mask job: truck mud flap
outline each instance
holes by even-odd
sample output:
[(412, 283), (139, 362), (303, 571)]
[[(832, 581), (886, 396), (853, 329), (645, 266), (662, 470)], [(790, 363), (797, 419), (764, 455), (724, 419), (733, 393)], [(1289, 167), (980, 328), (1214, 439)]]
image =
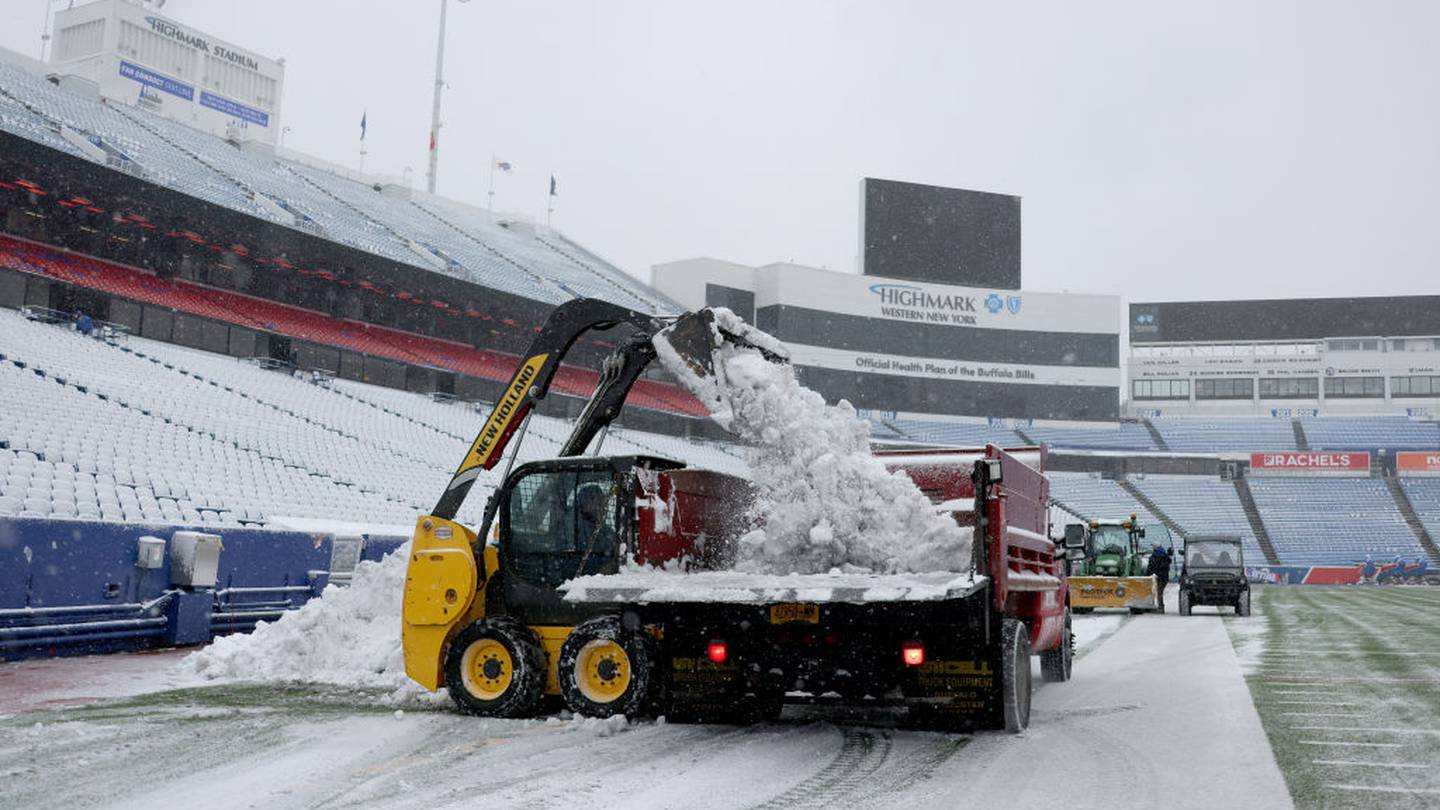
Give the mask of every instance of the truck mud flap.
[(911, 720), (918, 726), (947, 730), (971, 730), (1004, 728), (1002, 663), (998, 644), (986, 645), (961, 645), (949, 650), (927, 650), (927, 660), (921, 665), (910, 670), (902, 688)]
[(779, 714), (784, 697), (783, 685), (767, 676), (758, 662), (763, 659), (753, 640), (732, 635), (728, 637), (725, 660), (712, 660), (707, 651), (708, 639), (717, 634), (708, 632), (703, 626), (677, 626), (672, 624), (667, 627), (659, 660), (660, 689), (658, 711), (669, 720), (680, 722), (709, 722), (743, 724), (773, 718)]

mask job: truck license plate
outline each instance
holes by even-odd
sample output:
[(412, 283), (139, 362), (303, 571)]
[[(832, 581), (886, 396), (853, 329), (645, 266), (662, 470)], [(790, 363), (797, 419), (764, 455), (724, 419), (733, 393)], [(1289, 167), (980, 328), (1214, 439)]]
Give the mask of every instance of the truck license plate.
[(820, 609), (818, 605), (808, 604), (778, 604), (770, 607), (770, 623), (775, 624), (781, 624), (793, 622), (802, 622), (818, 624), (820, 616)]

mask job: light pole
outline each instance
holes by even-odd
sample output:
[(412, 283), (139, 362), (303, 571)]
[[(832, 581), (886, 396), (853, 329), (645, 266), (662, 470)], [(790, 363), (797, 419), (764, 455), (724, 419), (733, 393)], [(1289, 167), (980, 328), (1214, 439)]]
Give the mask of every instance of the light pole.
[[(436, 187), (440, 121), (441, 96), (444, 85), (443, 69), (446, 19), (448, 0), (441, 0), (441, 9), (437, 42), (436, 65), (432, 111), (427, 178), (427, 191), (434, 195)], [(463, 3), (469, 0), (458, 0)]]

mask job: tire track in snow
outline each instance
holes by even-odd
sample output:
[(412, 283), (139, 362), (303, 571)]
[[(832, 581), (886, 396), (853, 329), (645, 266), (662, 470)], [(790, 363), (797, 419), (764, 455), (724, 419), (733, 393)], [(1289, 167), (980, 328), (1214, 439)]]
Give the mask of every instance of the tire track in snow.
[(755, 806), (755, 810), (779, 810), (786, 808), (826, 807), (853, 797), (859, 787), (868, 786), (870, 777), (886, 763), (892, 747), (892, 733), (858, 729), (842, 729), (843, 739), (842, 746), (832, 761), (818, 773), (766, 802)]

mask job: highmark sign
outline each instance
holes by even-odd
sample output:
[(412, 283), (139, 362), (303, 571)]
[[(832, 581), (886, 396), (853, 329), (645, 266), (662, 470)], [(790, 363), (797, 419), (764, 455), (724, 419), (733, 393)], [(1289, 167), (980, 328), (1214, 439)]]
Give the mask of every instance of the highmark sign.
[(991, 293), (982, 298), (977, 294), (931, 291), (915, 285), (894, 283), (877, 283), (869, 285), (869, 292), (879, 299), (881, 315), (891, 318), (941, 324), (977, 326), (981, 315), (1019, 314), (1023, 306), (1022, 295)]
[(259, 71), (259, 64), (257, 59), (245, 53), (230, 49), (219, 43), (213, 43), (204, 36), (186, 29), (168, 20), (155, 16), (145, 16), (146, 22), (154, 33), (253, 71)]
[(1122, 326), (1119, 297), (1112, 296), (1010, 291), (936, 284), (835, 272), (783, 264), (773, 269), (761, 268), (757, 276), (756, 311), (773, 306), (794, 307), (824, 313), (890, 321), (901, 321), (917, 326), (972, 328), (1036, 332), (1119, 335)]

